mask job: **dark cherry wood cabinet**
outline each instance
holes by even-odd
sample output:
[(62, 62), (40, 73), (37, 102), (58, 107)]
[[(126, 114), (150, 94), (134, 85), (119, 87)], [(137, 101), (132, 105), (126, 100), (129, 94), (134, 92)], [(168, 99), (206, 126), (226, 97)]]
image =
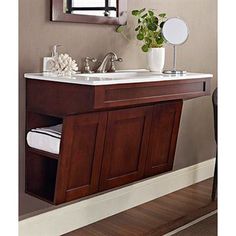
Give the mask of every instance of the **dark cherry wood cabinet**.
[(63, 123), (62, 135), (59, 154), (57, 155), (34, 149), (26, 145), (26, 192), (39, 198), (55, 204), (59, 204), (123, 185), (168, 171), (172, 169), (174, 158), (183, 100), (195, 97), (209, 95), (210, 83), (209, 79), (196, 79), (192, 81), (169, 81), (119, 85), (89, 86), (75, 84), (27, 79), (27, 109), (26, 132), (33, 128), (53, 125)]
[(178, 132), (182, 107), (182, 101), (177, 101), (175, 102), (171, 102), (161, 103), (154, 106), (153, 116), (152, 121), (152, 131), (150, 135), (149, 145), (148, 152), (145, 169), (145, 176), (150, 176), (162, 173), (163, 172), (171, 170), (173, 165), (174, 158)]
[(107, 113), (92, 113), (90, 114), (66, 117), (63, 124), (64, 128), (61, 144), (61, 154), (59, 162), (58, 176), (57, 180), (55, 202), (60, 203), (72, 200), (97, 192), (99, 187), (99, 179), (102, 159), (103, 151), (103, 145), (105, 136)]
[(104, 154), (100, 182), (100, 190), (110, 189), (142, 178), (144, 173), (145, 163), (147, 154), (149, 137), (151, 125), (152, 112), (153, 108), (152, 106), (144, 106), (146, 107), (133, 108), (109, 112), (108, 114), (107, 131), (104, 148)]

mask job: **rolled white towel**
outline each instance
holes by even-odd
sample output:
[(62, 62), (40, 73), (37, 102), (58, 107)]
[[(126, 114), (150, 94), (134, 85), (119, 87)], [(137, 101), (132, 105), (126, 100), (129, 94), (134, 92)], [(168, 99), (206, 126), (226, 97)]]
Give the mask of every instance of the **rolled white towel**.
[(32, 129), (27, 133), (27, 142), (30, 147), (48, 152), (56, 154), (59, 154), (60, 149), (60, 145), (62, 128), (62, 124), (58, 124), (60, 125), (57, 125), (49, 127), (44, 127), (40, 128)]

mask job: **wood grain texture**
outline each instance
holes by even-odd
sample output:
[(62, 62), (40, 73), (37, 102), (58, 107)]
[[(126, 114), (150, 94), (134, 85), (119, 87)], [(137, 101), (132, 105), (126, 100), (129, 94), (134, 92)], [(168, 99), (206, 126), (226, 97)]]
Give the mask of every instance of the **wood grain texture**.
[(100, 190), (104, 190), (126, 184), (142, 178), (144, 171), (151, 125), (152, 106), (147, 106), (145, 107), (135, 108), (113, 111), (108, 113), (107, 133), (105, 142), (104, 153), (100, 183)]
[(107, 113), (92, 113), (90, 114), (68, 117), (65, 120), (65, 128), (62, 139), (62, 151), (60, 157), (58, 168), (58, 177), (55, 203), (60, 203), (66, 201), (70, 201), (93, 193), (98, 191), (99, 178), (102, 160), (103, 146), (105, 136)]
[(109, 85), (93, 86), (65, 83), (27, 79), (27, 110), (33, 112), (39, 113), (56, 117), (60, 117), (110, 109), (115, 109), (148, 104), (153, 103), (182, 99), (190, 99), (196, 97), (205, 96), (210, 94), (210, 78), (205, 79), (183, 80), (153, 82), (141, 83)]
[(217, 203), (211, 201), (211, 193), (212, 179), (207, 180), (186, 188), (133, 208), (82, 228), (64, 235), (67, 236), (138, 236), (160, 236), (196, 219), (216, 209), (217, 207)]
[(94, 108), (98, 109), (101, 108), (109, 108), (114, 107), (125, 106), (135, 104), (141, 104), (171, 100), (184, 99), (189, 99), (197, 97), (209, 95), (210, 93), (210, 77), (205, 79), (183, 80), (179, 80), (151, 82), (113, 85), (99, 86), (95, 86), (95, 95)]
[(69, 115), (73, 115), (85, 112), (91, 111), (93, 102), (93, 87), (74, 84), (56, 82), (35, 80), (31, 79), (27, 79), (27, 111), (35, 112), (40, 114), (63, 118), (64, 117)]
[(40, 154), (28, 151), (26, 155), (26, 178), (25, 189), (27, 193), (34, 195), (40, 198), (41, 199), (51, 202), (53, 202), (55, 190), (56, 175), (57, 169), (57, 160), (41, 155)]
[[(183, 99), (189, 99), (195, 97), (208, 95), (210, 79), (202, 79), (170, 81), (163, 81), (146, 83), (99, 86), (92, 86), (27, 79), (27, 109), (26, 132), (33, 128), (53, 125), (63, 122), (62, 135), (59, 155), (54, 155), (30, 148), (26, 144), (26, 192), (56, 204), (67, 202), (98, 192), (120, 186), (151, 176), (159, 174), (172, 169), (178, 132), (180, 118)], [(47, 183), (47, 178), (49, 178), (48, 188), (42, 186)]]
[(152, 120), (152, 131), (150, 137), (148, 153), (146, 163), (145, 172), (145, 176), (150, 176), (162, 173), (163, 172), (171, 170), (173, 166), (173, 164), (177, 139), (182, 107), (182, 100), (174, 102), (166, 102), (155, 105)]

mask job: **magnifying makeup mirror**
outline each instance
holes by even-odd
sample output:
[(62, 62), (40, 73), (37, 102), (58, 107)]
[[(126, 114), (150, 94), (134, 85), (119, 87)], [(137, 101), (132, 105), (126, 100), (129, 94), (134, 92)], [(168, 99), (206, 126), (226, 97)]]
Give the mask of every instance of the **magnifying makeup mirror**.
[(173, 69), (171, 70), (167, 70), (163, 71), (163, 73), (168, 74), (183, 74), (187, 72), (185, 71), (176, 69), (176, 46), (184, 44), (187, 41), (189, 33), (187, 25), (182, 19), (175, 17), (171, 18), (169, 18), (164, 24), (162, 29), (162, 33), (165, 39), (169, 44), (173, 45)]

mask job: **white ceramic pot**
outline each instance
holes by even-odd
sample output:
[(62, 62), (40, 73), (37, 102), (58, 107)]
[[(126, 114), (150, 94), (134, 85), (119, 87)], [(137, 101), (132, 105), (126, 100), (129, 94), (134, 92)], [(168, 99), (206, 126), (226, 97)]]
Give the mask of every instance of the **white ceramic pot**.
[(158, 72), (162, 73), (164, 67), (165, 59), (165, 48), (151, 48), (147, 53), (147, 57), (148, 69), (153, 72)]

